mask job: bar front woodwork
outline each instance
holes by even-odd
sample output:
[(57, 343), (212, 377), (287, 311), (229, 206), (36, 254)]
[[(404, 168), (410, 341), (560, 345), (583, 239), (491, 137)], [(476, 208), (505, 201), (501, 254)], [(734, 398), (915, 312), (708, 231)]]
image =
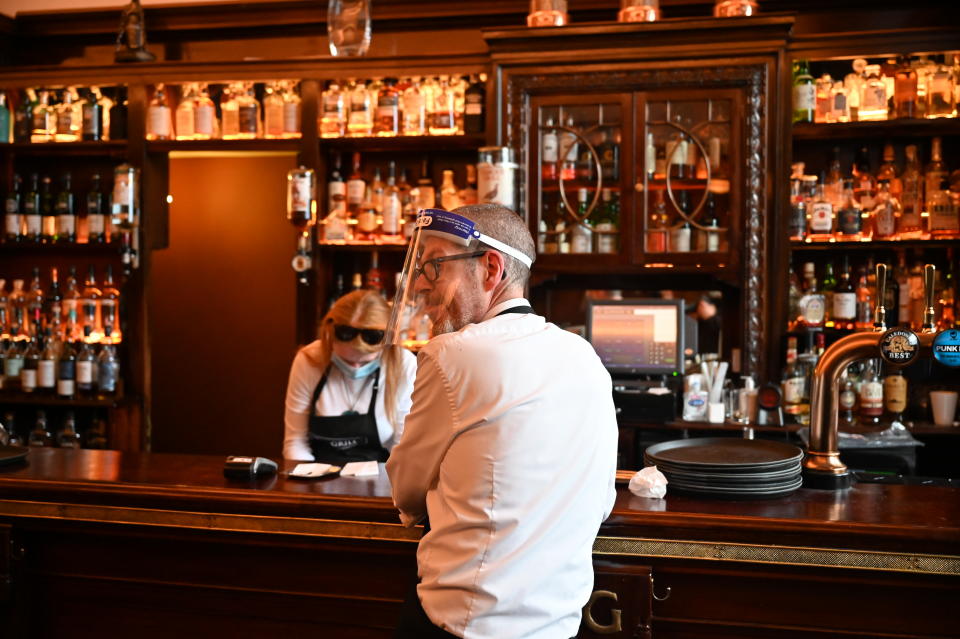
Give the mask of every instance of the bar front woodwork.
[[(0, 469), (0, 636), (22, 637), (165, 636), (172, 632), (226, 636), (276, 636), (320, 631), (334, 637), (390, 637), (405, 592), (415, 575), (415, 549), (421, 530), (400, 527), (384, 473), (375, 478), (288, 479), (285, 474), (249, 482), (224, 479), (221, 457), (34, 449), (27, 464)], [(579, 637), (808, 637), (829, 635), (919, 637), (960, 636), (951, 608), (960, 589), (960, 488), (863, 484), (842, 492), (803, 490), (781, 499), (730, 501), (669, 495), (663, 500), (635, 497), (621, 485), (613, 514), (603, 525), (594, 546), (596, 587)]]

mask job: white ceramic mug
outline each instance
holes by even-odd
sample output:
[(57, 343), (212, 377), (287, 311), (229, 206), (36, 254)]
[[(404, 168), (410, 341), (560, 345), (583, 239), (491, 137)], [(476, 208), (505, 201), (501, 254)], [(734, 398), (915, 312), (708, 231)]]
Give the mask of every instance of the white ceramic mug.
[(930, 391), (930, 401), (932, 409), (934, 422), (937, 426), (951, 426), (954, 422), (958, 398), (958, 391)]

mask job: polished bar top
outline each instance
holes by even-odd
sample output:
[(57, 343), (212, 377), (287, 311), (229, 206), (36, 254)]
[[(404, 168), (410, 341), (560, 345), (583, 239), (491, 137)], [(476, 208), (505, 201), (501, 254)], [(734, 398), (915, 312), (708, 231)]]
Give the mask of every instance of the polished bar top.
[[(0, 501), (29, 501), (284, 517), (316, 517), (396, 524), (398, 519), (384, 471), (376, 478), (329, 478), (306, 480), (288, 478), (286, 474), (296, 463), (283, 461), (278, 476), (252, 481), (227, 480), (222, 474), (224, 457), (174, 454), (140, 454), (105, 451), (32, 448), (26, 464), (0, 467)], [(749, 500), (707, 499), (669, 494), (663, 500), (633, 496), (624, 485), (619, 486), (615, 510), (600, 531), (610, 537), (677, 538), (818, 547), (824, 546), (873, 550), (942, 553), (960, 556), (960, 489), (949, 487), (870, 484), (859, 484), (846, 491), (799, 490), (784, 498)]]

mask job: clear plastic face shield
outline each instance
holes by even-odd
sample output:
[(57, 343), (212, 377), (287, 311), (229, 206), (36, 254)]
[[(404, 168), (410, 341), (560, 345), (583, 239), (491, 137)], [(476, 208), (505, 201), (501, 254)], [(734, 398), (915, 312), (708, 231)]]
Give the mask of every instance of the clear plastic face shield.
[(475, 262), (492, 249), (520, 260), (529, 267), (533, 263), (530, 258), (514, 248), (481, 233), (468, 218), (440, 209), (424, 209), (418, 214), (416, 227), (409, 243), (386, 332), (385, 343), (401, 345), (405, 340), (420, 340), (428, 338), (433, 326), (432, 335), (457, 330), (476, 316), (476, 309), (471, 306), (480, 302), (480, 284)]

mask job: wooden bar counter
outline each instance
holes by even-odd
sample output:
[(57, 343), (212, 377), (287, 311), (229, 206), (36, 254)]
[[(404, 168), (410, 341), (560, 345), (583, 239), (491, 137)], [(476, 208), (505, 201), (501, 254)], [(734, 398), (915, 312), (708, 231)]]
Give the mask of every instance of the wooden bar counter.
[[(385, 475), (375, 478), (287, 479), (286, 475), (249, 482), (224, 479), (222, 457), (34, 449), (27, 464), (0, 468), (0, 637), (205, 636), (255, 636), (390, 637), (403, 595), (414, 577), (416, 543), (421, 530), (400, 527)], [(708, 500), (669, 495), (663, 500), (637, 498), (621, 487), (614, 513), (603, 526), (595, 545), (596, 585), (580, 637), (821, 637), (838, 635), (872, 637), (960, 637), (954, 607), (960, 599), (960, 489), (934, 486), (860, 484), (845, 492), (800, 490), (787, 498), (745, 501)]]

